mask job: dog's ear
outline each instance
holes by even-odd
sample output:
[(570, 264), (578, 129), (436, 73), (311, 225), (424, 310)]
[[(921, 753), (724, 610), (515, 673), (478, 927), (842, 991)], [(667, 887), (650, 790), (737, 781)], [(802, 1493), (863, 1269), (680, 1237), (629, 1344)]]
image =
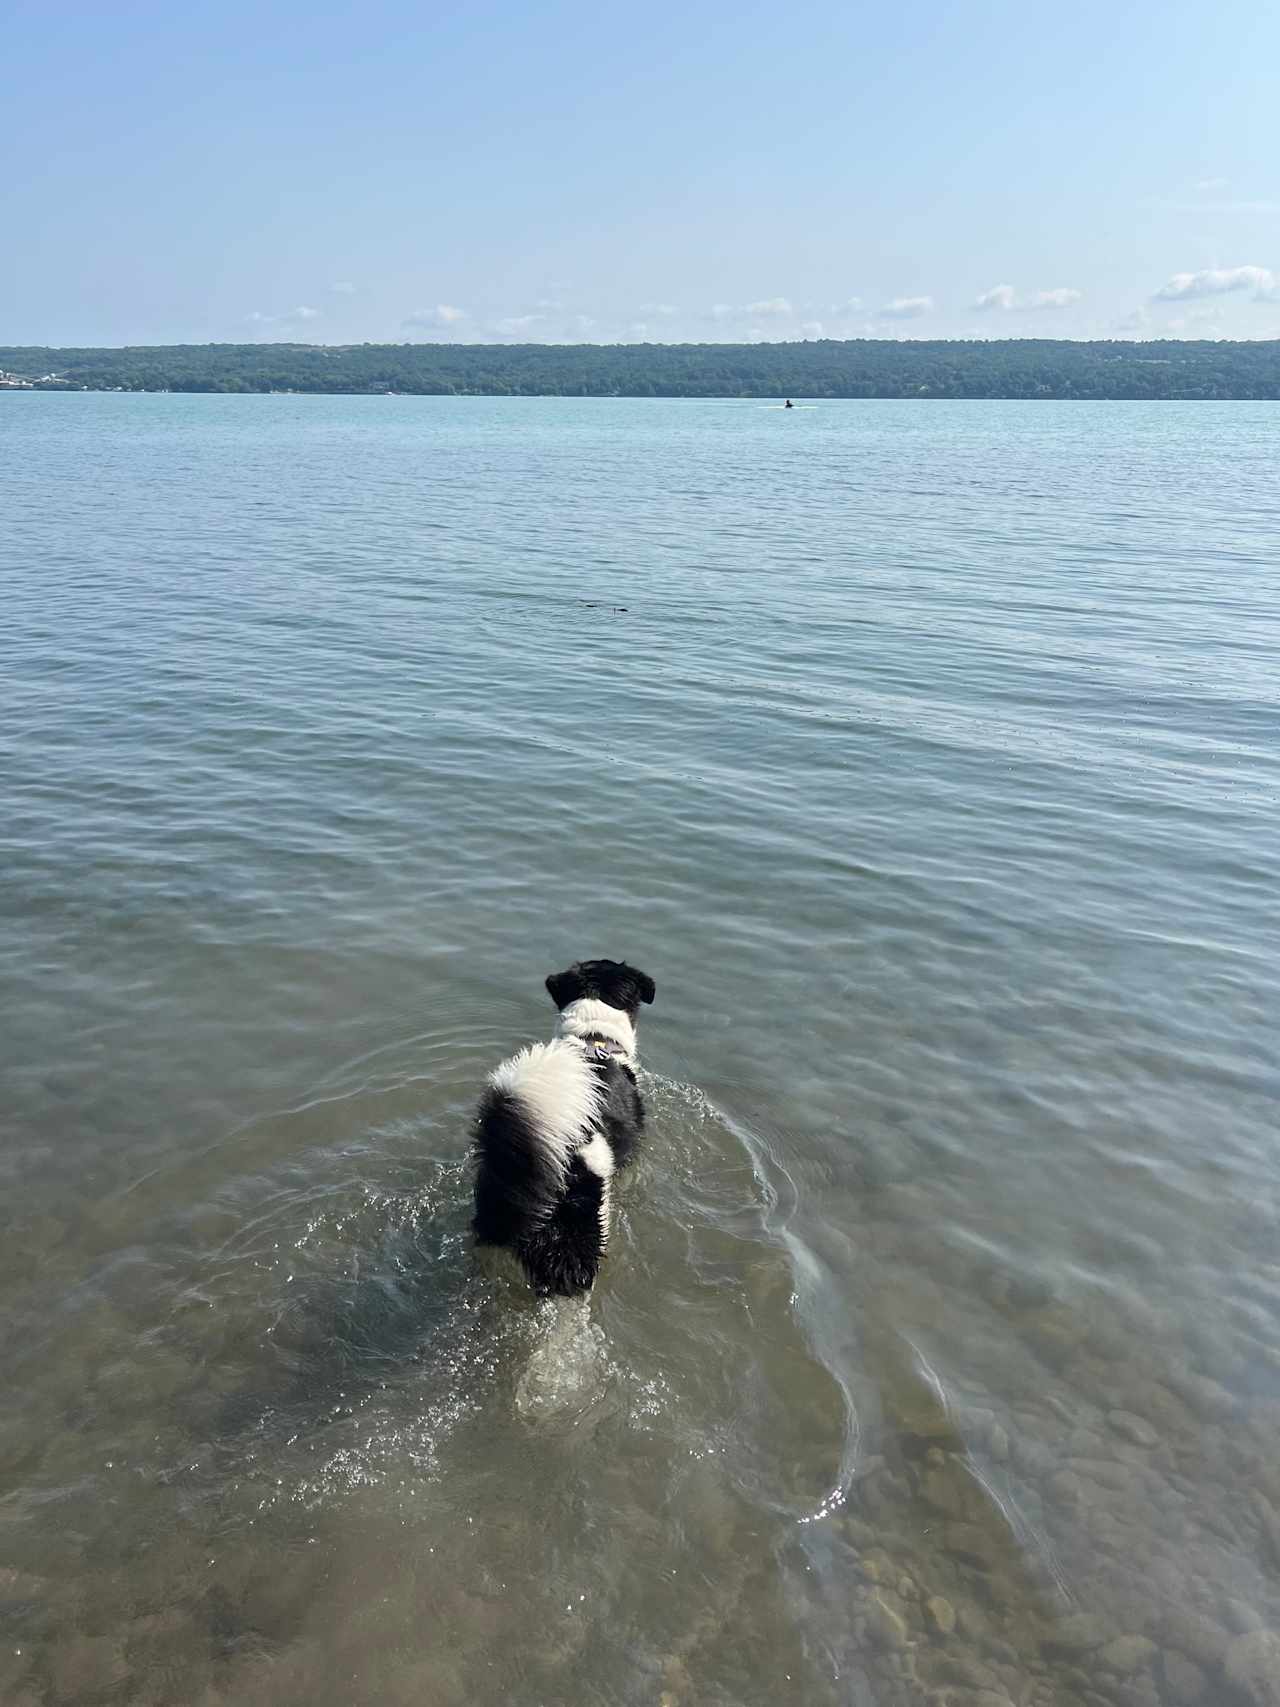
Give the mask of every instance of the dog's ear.
[(578, 969), (574, 966), (563, 972), (549, 975), (545, 981), (545, 986), (558, 1010), (562, 1011), (569, 1003), (579, 998), (583, 994), (584, 984)]
[(640, 1000), (647, 1005), (652, 1004), (656, 994), (656, 986), (654, 980), (645, 973), (635, 970), (635, 976)]

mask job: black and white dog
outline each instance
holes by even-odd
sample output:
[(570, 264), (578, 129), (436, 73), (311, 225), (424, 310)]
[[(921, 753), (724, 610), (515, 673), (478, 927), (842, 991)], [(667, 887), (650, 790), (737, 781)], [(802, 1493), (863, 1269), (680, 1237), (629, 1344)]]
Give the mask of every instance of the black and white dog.
[(507, 1247), (520, 1262), (536, 1293), (570, 1296), (591, 1290), (609, 1237), (612, 1177), (631, 1159), (642, 1134), (644, 1111), (636, 1080), (636, 1018), (640, 1004), (654, 1002), (654, 980), (623, 962), (602, 959), (579, 962), (545, 981), (561, 1016), (554, 1039), (528, 1046), (494, 1070), (478, 1111), (475, 1134), (477, 1166), (473, 1228), (478, 1244)]

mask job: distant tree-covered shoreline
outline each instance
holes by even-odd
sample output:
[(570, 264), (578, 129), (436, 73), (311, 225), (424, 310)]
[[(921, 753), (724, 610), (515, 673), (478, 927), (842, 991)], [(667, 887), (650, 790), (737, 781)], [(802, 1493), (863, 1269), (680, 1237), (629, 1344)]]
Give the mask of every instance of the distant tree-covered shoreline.
[(226, 344), (89, 348), (0, 347), (0, 388), (243, 393), (407, 394), (481, 396), (979, 399), (1137, 399), (1280, 400), (1280, 342), (1026, 340), (862, 340), (764, 344), (488, 345), (434, 344), (375, 345)]

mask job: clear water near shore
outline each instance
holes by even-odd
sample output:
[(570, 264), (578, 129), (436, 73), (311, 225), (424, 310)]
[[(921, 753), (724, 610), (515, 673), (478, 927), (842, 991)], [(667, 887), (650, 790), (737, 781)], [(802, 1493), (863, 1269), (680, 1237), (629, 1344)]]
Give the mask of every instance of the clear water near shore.
[[(1052, 1707), (1275, 1703), (1280, 1667), (1280, 1292), (1277, 999), (1280, 982), (1280, 529), (1272, 405), (835, 404), (785, 415), (747, 403), (11, 395), (0, 400), (0, 573), (5, 591), (0, 1016), (6, 1054), (0, 1255), (0, 1701), (34, 1703), (773, 1703)], [(466, 1125), (482, 1075), (509, 1048), (550, 1028), (542, 975), (581, 953), (627, 954), (659, 982), (642, 1034), (653, 1135), (624, 1192), (609, 1270), (588, 1307), (541, 1306), (467, 1250)]]

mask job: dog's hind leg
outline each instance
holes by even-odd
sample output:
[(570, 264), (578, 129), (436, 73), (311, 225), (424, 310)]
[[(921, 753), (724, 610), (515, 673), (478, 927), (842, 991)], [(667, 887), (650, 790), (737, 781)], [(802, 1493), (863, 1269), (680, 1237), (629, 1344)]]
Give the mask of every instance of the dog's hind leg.
[(520, 1240), (516, 1250), (534, 1289), (541, 1294), (570, 1297), (590, 1291), (596, 1279), (606, 1242), (609, 1222), (612, 1158), (606, 1141), (599, 1134), (571, 1160), (565, 1192), (548, 1218)]

